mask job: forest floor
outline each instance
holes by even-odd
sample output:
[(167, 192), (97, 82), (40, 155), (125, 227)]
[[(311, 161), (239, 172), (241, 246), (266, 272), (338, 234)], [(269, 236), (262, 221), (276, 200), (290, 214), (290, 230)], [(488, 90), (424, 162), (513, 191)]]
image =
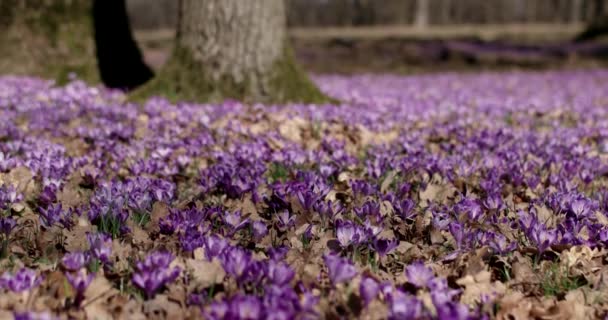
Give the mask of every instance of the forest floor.
[(174, 105), (158, 97), (139, 106), (126, 103), (124, 94), (75, 81), (61, 88), (39, 79), (0, 76), (0, 318), (53, 318), (142, 319), (151, 318), (266, 319), (272, 316), (287, 319), (350, 318), (373, 319), (598, 319), (608, 315), (608, 298), (608, 69), (576, 71), (450, 73), (408, 76), (385, 75), (317, 76), (313, 78), (324, 92), (342, 101), (343, 105), (245, 105), (234, 101), (203, 105), (184, 102)]
[[(462, 26), (442, 26), (423, 29), (401, 26), (334, 28), (302, 28), (290, 29), (290, 38), (298, 60), (308, 72), (320, 74), (345, 74), (378, 73), (412, 74), (444, 71), (473, 72), (488, 70), (522, 70), (590, 68), (605, 66), (608, 47), (608, 41), (602, 40), (582, 46), (583, 52), (579, 54), (570, 42), (584, 27), (578, 24), (565, 25), (543, 24), (512, 25)], [(143, 50), (147, 63), (156, 69), (163, 65), (170, 53), (174, 31), (169, 29), (141, 30), (135, 32), (135, 36)]]

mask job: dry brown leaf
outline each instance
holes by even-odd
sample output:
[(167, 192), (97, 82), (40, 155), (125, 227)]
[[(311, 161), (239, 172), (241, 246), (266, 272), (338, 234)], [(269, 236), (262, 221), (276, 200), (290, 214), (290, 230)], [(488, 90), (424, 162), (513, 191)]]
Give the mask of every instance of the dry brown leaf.
[(278, 129), (280, 134), (286, 139), (294, 142), (301, 143), (302, 141), (302, 132), (306, 127), (308, 123), (305, 119), (298, 117), (293, 118), (284, 120), (280, 124)]
[(429, 184), (424, 191), (420, 191), (419, 195), (422, 206), (426, 206), (430, 203), (434, 201), (436, 202), (443, 203), (451, 196), (457, 191), (451, 184)]
[(33, 178), (34, 176), (30, 169), (24, 166), (20, 166), (11, 170), (6, 174), (0, 173), (0, 185), (12, 185), (18, 192), (23, 194), (28, 199), (35, 196), (37, 187), (36, 188), (36, 183)]
[(500, 308), (497, 313), (496, 318), (498, 320), (526, 320), (530, 318), (530, 311), (532, 308), (532, 303), (528, 300), (524, 299), (524, 296), (521, 292), (515, 291), (509, 293), (499, 300), (498, 305), (500, 305)]
[(517, 252), (514, 252), (514, 260), (512, 264), (511, 263), (513, 276), (515, 281), (525, 283), (532, 283), (537, 281), (538, 275), (534, 271), (531, 264), (531, 261)]
[(399, 171), (393, 170), (389, 172), (381, 184), (380, 189), (381, 193), (386, 193), (386, 192), (397, 176)]
[(505, 285), (499, 281), (491, 282), (491, 273), (486, 270), (484, 270), (474, 276), (468, 275), (457, 280), (456, 283), (465, 287), (465, 288), (461, 296), (461, 302), (472, 306), (481, 302), (482, 297), (488, 297), (491, 301), (504, 295), (506, 291)]
[(391, 203), (391, 202), (385, 200), (380, 203), (380, 213), (382, 217), (389, 217), (393, 216), (395, 211), (393, 206)]
[(226, 274), (220, 263), (217, 259), (213, 259), (211, 262), (204, 260), (186, 259), (186, 266), (189, 273), (191, 274), (195, 287), (199, 289), (206, 288), (210, 287), (215, 284), (220, 283), (223, 281)]
[(150, 221), (146, 226), (146, 230), (150, 231), (157, 230), (161, 219), (166, 218), (169, 214), (169, 209), (168, 205), (163, 202), (155, 202), (152, 207), (152, 210), (150, 214)]
[(85, 218), (79, 218), (77, 224), (70, 230), (64, 229), (62, 230), (64, 238), (63, 245), (66, 251), (71, 252), (83, 251), (88, 249), (88, 243), (86, 238), (86, 234), (93, 231), (92, 227)]
[(599, 258), (603, 257), (603, 252), (596, 248), (592, 250), (592, 249), (586, 246), (576, 246), (566, 250), (562, 251), (560, 255), (560, 264), (567, 270), (569, 274), (577, 276), (584, 276), (588, 281), (592, 281), (596, 277), (597, 271), (601, 270), (602, 266), (602, 262)]
[(169, 300), (167, 296), (163, 294), (158, 294), (155, 298), (151, 300), (145, 301), (143, 306), (143, 310), (148, 319), (180, 319), (184, 318), (184, 312), (180, 307), (178, 303)]
[(552, 210), (551, 210), (545, 206), (534, 205), (534, 208), (536, 212), (536, 214), (539, 220), (540, 221), (548, 227), (553, 228), (556, 226), (556, 217), (557, 217)]

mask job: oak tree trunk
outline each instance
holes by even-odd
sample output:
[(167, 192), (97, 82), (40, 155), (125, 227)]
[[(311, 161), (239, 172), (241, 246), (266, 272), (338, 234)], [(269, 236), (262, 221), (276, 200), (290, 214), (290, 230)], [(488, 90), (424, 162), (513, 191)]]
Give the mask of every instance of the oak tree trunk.
[(227, 98), (258, 102), (315, 101), (326, 99), (297, 66), (287, 42), (285, 6), (283, 0), (245, 1), (239, 0), (181, 0), (179, 7), (178, 24), (173, 55), (154, 80), (133, 94), (133, 98), (137, 100), (153, 95), (163, 94), (171, 100), (218, 101)]

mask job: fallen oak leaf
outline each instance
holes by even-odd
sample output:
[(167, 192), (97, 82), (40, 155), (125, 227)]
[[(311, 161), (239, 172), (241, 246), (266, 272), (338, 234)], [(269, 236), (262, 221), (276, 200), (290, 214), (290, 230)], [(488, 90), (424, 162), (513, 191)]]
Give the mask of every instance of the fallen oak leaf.
[(506, 291), (506, 286), (499, 281), (491, 282), (491, 272), (485, 270), (478, 273), (474, 276), (468, 275), (455, 281), (457, 284), (465, 288), (461, 296), (461, 302), (472, 306), (482, 302), (482, 299), (488, 299), (492, 301), (504, 295)]

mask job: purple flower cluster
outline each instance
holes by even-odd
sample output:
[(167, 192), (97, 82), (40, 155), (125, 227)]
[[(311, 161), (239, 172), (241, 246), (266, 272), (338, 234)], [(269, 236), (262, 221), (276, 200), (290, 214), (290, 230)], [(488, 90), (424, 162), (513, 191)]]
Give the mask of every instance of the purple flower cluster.
[(160, 289), (164, 286), (174, 281), (179, 275), (181, 271), (179, 267), (171, 267), (170, 265), (175, 258), (170, 253), (162, 252), (156, 252), (149, 255), (142, 261), (137, 262), (135, 272), (132, 277), (133, 283), (145, 293), (146, 297), (151, 298)]
[[(244, 105), (230, 100), (220, 105), (171, 104), (162, 99), (151, 99), (139, 108), (124, 103), (123, 93), (89, 87), (77, 80), (61, 88), (37, 79), (0, 77), (0, 175), (31, 181), (30, 188), (0, 185), (0, 233), (5, 245), (16, 237), (18, 207), (27, 206), (22, 216), (36, 214), (43, 231), (92, 227), (87, 251), (66, 253), (60, 261), (76, 294), (74, 304), (79, 305), (99, 266), (113, 273), (112, 245), (129, 242), (128, 253), (145, 252), (148, 256), (135, 264), (131, 280), (149, 299), (180, 276), (182, 270), (172, 266), (173, 259), (206, 259), (221, 266), (226, 275), (221, 286), (190, 289), (188, 274), (183, 277), (188, 293), (208, 318), (313, 318), (323, 316), (315, 308), (337, 302), (317, 303), (319, 299), (329, 299), (361, 277), (358, 293), (365, 306), (377, 301), (387, 305), (391, 319), (442, 318), (461, 319), (478, 316), (458, 302), (460, 292), (419, 261), (405, 267), (406, 284), (398, 282), (403, 252), (412, 244), (439, 263), (450, 263), (483, 247), (507, 260), (512, 252), (534, 252), (534, 259), (547, 259), (556, 248), (567, 246), (605, 247), (608, 243), (608, 191), (603, 180), (608, 172), (608, 129), (606, 108), (608, 72), (602, 69), (582, 72), (451, 74), (408, 77), (386, 76), (323, 76), (315, 79), (322, 89), (344, 102), (342, 108), (307, 105), (272, 106)], [(27, 290), (36, 284), (39, 277), (29, 271), (2, 275), (2, 286), (14, 291)], [(311, 281), (309, 264), (323, 265), (332, 285)], [(130, 241), (143, 231), (149, 236), (143, 241)], [(422, 302), (417, 293), (429, 294), (431, 301)], [(379, 281), (382, 272), (395, 281)], [(172, 252), (147, 252), (162, 247)]]
[(29, 290), (37, 286), (42, 282), (43, 278), (39, 275), (33, 269), (23, 268), (14, 273), (6, 272), (0, 276), (0, 287), (17, 293)]

